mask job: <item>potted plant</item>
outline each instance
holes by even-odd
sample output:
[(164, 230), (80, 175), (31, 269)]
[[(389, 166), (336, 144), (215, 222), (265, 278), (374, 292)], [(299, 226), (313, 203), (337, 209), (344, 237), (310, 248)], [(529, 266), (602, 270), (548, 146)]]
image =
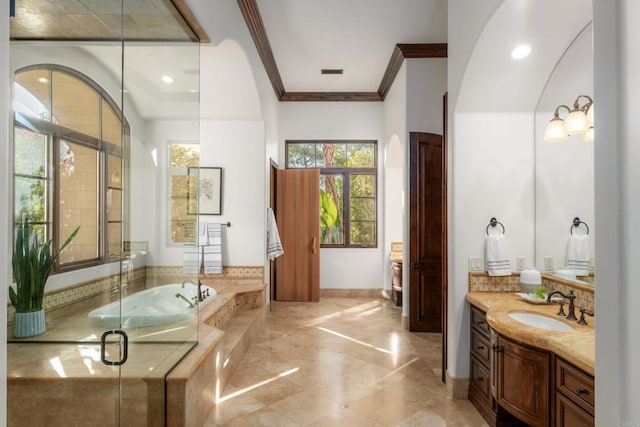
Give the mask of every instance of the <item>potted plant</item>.
[(68, 246), (78, 233), (79, 227), (72, 232), (58, 251), (52, 249), (52, 240), (40, 244), (37, 234), (32, 232), (31, 225), (24, 219), (18, 224), (12, 258), (12, 265), (16, 288), (9, 287), (9, 298), (15, 310), (13, 321), (13, 336), (21, 338), (39, 335), (45, 332), (45, 324), (44, 311), (42, 306), (45, 286), (48, 278), (60, 253)]

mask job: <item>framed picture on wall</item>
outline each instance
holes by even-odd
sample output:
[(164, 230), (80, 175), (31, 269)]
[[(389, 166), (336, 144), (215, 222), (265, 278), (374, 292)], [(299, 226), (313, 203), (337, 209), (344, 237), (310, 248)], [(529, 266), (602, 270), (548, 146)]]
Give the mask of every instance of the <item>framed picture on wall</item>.
[[(222, 167), (201, 167), (199, 168), (188, 168), (188, 175), (197, 179), (197, 191), (189, 191), (188, 213), (192, 214), (209, 215), (222, 215)], [(190, 184), (189, 189), (193, 188)]]

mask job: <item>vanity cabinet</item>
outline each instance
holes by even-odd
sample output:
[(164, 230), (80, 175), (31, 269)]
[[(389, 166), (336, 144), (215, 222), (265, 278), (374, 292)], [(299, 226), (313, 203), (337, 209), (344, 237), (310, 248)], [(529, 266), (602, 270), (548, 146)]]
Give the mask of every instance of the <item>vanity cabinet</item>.
[(514, 425), (584, 427), (594, 426), (594, 378), (554, 354), (513, 340), (492, 330), (487, 323), (485, 313), (471, 305), (470, 350), (470, 377), (469, 399), (490, 426)]
[(471, 307), (471, 333), (470, 350), (471, 354), (469, 399), (488, 422), (492, 425), (496, 425), (496, 406), (494, 398), (495, 393), (492, 394), (493, 383), (492, 376), (494, 370), (490, 368), (493, 361), (493, 354), (491, 350), (491, 332), (486, 322), (485, 313), (472, 306)]

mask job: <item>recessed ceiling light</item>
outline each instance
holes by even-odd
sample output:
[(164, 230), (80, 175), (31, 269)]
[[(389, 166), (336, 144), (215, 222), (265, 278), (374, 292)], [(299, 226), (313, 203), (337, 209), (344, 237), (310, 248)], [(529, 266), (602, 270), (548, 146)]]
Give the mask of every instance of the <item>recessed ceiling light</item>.
[(528, 45), (520, 45), (516, 47), (511, 51), (511, 56), (512, 58), (517, 60), (522, 59), (528, 56), (531, 52), (531, 47)]
[(166, 75), (162, 77), (162, 81), (165, 83), (170, 84), (174, 83), (174, 79), (170, 76)]
[(36, 80), (40, 83), (48, 83), (48, 79), (44, 77), (40, 77)]

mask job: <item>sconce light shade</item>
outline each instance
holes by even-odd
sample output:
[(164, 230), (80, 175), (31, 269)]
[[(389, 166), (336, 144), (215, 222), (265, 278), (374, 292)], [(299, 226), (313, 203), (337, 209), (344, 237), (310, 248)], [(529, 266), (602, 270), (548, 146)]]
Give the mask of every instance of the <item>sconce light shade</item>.
[(575, 109), (570, 112), (569, 116), (567, 117), (565, 125), (567, 133), (570, 135), (581, 134), (585, 134), (588, 129), (587, 118), (583, 110)]
[(592, 102), (589, 106), (586, 112), (587, 124), (589, 127), (593, 128), (594, 126), (594, 103)]
[(593, 142), (595, 137), (595, 134), (594, 127), (590, 127), (590, 128), (583, 136), (583, 141), (588, 142)]
[(548, 124), (545, 130), (544, 137), (544, 141), (549, 142), (558, 142), (565, 141), (568, 137), (563, 120), (558, 117), (554, 117)]

